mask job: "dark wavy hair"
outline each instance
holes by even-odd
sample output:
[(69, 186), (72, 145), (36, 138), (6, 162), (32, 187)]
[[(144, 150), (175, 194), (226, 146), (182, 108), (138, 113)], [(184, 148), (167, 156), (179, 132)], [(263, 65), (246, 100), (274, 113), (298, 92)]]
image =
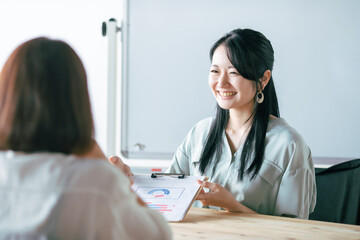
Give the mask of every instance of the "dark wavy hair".
[[(260, 87), (260, 80), (263, 76), (266, 70), (272, 71), (274, 60), (274, 52), (270, 41), (260, 32), (249, 29), (235, 29), (225, 35), (212, 45), (210, 52), (210, 61), (216, 49), (221, 45), (225, 46), (229, 60), (238, 72), (245, 78), (253, 81), (257, 88)], [(265, 140), (270, 114), (280, 118), (278, 102), (274, 85), (272, 76), (263, 91), (264, 97), (264, 101), (260, 104), (255, 101), (255, 103), (252, 114), (253, 120), (250, 130), (244, 144), (240, 159), (241, 163), (238, 173), (238, 179), (242, 180), (245, 175), (249, 175), (252, 180), (257, 175), (263, 162), (265, 144)], [(220, 155), (223, 142), (222, 135), (227, 125), (229, 117), (229, 110), (223, 109), (217, 104), (217, 112), (209, 133), (200, 158), (200, 171), (203, 175), (209, 163), (213, 162), (215, 170)]]
[(88, 91), (86, 73), (83, 65), (79, 57), (69, 45), (62, 41), (41, 37), (27, 41), (15, 49), (6, 62), (1, 72), (0, 79), (0, 149), (28, 152), (61, 152), (66, 154), (75, 153), (83, 153), (91, 147), (94, 131), (93, 121)]

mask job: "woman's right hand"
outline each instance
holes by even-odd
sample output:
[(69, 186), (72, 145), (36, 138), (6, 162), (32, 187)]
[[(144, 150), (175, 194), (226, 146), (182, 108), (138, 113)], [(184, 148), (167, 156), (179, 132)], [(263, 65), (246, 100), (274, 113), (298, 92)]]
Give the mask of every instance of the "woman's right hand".
[(121, 157), (116, 156), (112, 156), (108, 159), (111, 164), (116, 166), (118, 168), (129, 178), (131, 185), (134, 183), (133, 178), (133, 173), (131, 171), (130, 167), (123, 162), (120, 158)]

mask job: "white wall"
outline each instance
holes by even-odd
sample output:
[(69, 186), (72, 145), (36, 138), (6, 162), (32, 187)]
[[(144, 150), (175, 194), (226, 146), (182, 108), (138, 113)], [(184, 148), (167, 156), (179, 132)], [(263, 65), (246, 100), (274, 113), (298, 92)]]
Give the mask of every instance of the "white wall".
[(79, 55), (83, 62), (87, 71), (90, 94), (95, 123), (96, 134), (96, 138), (102, 148), (106, 149), (106, 117), (107, 61), (107, 39), (101, 35), (101, 26), (103, 21), (107, 21), (111, 18), (121, 19), (122, 11), (122, 4), (121, 0), (61, 0), (57, 1), (43, 0), (1, 0), (0, 5), (0, 30), (1, 34), (0, 47), (0, 69), (2, 67), (11, 52), (21, 43), (31, 38), (41, 36), (45, 36), (64, 40), (70, 44)]

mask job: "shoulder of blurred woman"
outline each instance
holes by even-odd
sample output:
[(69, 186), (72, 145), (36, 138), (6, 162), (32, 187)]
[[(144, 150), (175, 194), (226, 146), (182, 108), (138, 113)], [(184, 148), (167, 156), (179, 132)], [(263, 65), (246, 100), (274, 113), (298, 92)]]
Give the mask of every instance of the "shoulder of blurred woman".
[(25, 185), (40, 184), (39, 187), (44, 188), (54, 188), (72, 190), (81, 189), (90, 191), (97, 189), (100, 191), (108, 191), (122, 183), (130, 186), (128, 178), (119, 170), (110, 165), (105, 159), (101, 160), (93, 158), (86, 158), (73, 155), (68, 155), (61, 153), (50, 153), (46, 152), (28, 153), (8, 151), (0, 151), (0, 167), (4, 173), (10, 172), (13, 174), (4, 174), (4, 182), (17, 182)]
[(91, 157), (91, 158), (75, 156), (76, 161), (73, 161), (72, 163), (74, 170), (79, 172), (78, 175), (75, 171), (71, 176), (75, 176), (76, 184), (83, 184), (88, 185), (91, 187), (96, 187), (105, 191), (107, 190), (112, 191), (113, 188), (118, 188), (125, 185), (130, 187), (130, 182), (128, 178), (124, 175), (122, 171), (117, 168), (115, 168), (105, 159), (101, 158), (97, 158)]

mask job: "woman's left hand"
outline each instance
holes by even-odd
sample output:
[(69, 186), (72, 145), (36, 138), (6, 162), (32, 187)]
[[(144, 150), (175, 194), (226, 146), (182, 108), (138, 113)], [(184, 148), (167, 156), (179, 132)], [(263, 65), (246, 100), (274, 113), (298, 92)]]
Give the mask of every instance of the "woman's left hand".
[(199, 194), (196, 200), (201, 200), (202, 204), (206, 206), (210, 205), (211, 206), (215, 206), (223, 208), (229, 211), (243, 212), (254, 213), (254, 211), (248, 208), (236, 200), (229, 191), (220, 185), (216, 183), (214, 183), (198, 180), (198, 183), (204, 187), (205, 188), (207, 188), (211, 191), (207, 192), (205, 192), (202, 188), (202, 190)]
[(115, 156), (111, 156), (108, 160), (111, 164), (115, 166), (119, 169), (129, 178), (131, 184), (132, 186), (134, 182), (133, 178), (133, 174), (129, 166), (123, 162), (120, 158), (121, 157)]

